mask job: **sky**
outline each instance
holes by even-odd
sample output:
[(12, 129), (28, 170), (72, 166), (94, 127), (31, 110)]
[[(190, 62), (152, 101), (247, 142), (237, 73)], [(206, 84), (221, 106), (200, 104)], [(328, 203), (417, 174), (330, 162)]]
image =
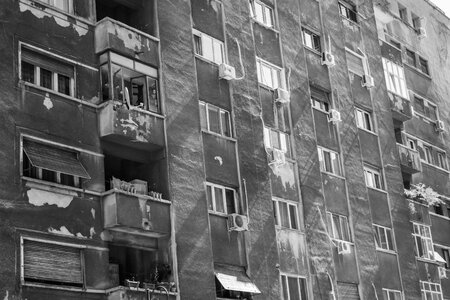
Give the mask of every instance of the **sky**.
[(432, 2), (442, 10), (443, 10), (448, 17), (450, 17), (450, 0), (429, 0)]

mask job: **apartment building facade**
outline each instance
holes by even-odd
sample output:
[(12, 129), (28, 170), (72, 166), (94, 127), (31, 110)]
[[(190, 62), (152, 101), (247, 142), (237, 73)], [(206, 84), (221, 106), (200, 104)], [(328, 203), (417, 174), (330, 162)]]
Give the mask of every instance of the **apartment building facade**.
[(450, 20), (429, 1), (397, 0), (349, 1), (339, 0), (170, 0), (85, 0), (0, 0), (1, 45), (0, 140), (0, 246), (0, 297), (7, 299), (360, 299), (450, 299), (450, 235), (449, 168), (446, 153), (450, 150), (447, 98), (450, 79), (447, 72)]

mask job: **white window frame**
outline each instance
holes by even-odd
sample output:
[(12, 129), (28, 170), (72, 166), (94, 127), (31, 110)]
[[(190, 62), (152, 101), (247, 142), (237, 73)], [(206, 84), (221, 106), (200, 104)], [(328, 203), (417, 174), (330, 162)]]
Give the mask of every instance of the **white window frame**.
[(287, 299), (281, 299), (284, 300), (291, 300), (291, 296), (289, 293), (290, 288), (289, 287), (289, 282), (288, 278), (293, 278), (297, 280), (298, 289), (298, 293), (302, 298), (302, 294), (300, 281), (303, 280), (304, 282), (304, 286), (306, 289), (304, 292), (305, 296), (306, 294), (306, 299), (301, 299), (300, 297), (300, 300), (307, 300), (309, 299), (308, 290), (308, 282), (307, 278), (302, 276), (289, 274), (284, 273), (280, 273), (281, 291), (281, 295), (283, 295), (283, 291), (284, 287), (283, 286), (283, 282), (282, 278), (285, 277), (286, 283), (287, 293), (288, 291)]
[[(199, 101), (199, 105), (200, 107), (204, 106), (204, 107), (200, 109), (204, 109), (206, 119), (204, 121), (206, 124), (207, 129), (201, 128), (205, 131), (214, 134), (229, 138), (233, 138), (233, 131), (231, 125), (231, 113), (228, 111), (217, 106), (208, 103), (203, 101)], [(219, 120), (220, 132), (216, 132), (211, 130), (210, 125), (209, 111), (207, 110), (211, 107), (212, 107), (218, 110), (218, 116)], [(228, 116), (226, 122), (228, 123), (229, 131), (230, 131), (228, 136), (224, 132), (224, 125), (222, 121), (222, 114), (226, 114)], [(199, 115), (202, 116), (202, 114)]]
[(425, 281), (420, 281), (420, 286), (422, 297), (422, 299), (432, 299), (434, 300), (436, 295), (439, 297), (437, 300), (443, 300), (441, 285), (438, 283), (429, 282)]
[(394, 295), (394, 299), (393, 297), (392, 299), (390, 293), (392, 293), (396, 294), (400, 296), (400, 300), (403, 300), (403, 293), (401, 291), (397, 290), (390, 289), (384, 288), (383, 289), (383, 294), (384, 300), (396, 300)]
[[(338, 214), (329, 212), (326, 213), (327, 217), (327, 222), (331, 223), (327, 229), (330, 227), (332, 232), (328, 232), (329, 236), (334, 240), (338, 241), (342, 241), (351, 243), (352, 238), (350, 232), (350, 225), (348, 221), (348, 217), (343, 215)], [(333, 216), (338, 216), (341, 231), (339, 232), (333, 220)], [(341, 238), (345, 237), (344, 230), (346, 231), (346, 235), (348, 236), (349, 240), (345, 240), (340, 238), (341, 235)], [(345, 225), (345, 228), (343, 228), (343, 225)]]
[(409, 95), (408, 91), (403, 67), (397, 64), (396, 63), (385, 58), (382, 58), (383, 67), (385, 78), (387, 89), (388, 91), (401, 97), (409, 101)]
[[(46, 91), (50, 91), (51, 93), (55, 93), (64, 97), (75, 97), (75, 75), (76, 77), (75, 67), (72, 62), (67, 61), (69, 60), (64, 60), (59, 56), (49, 54), (47, 51), (42, 50), (42, 51), (35, 47), (28, 47), (26, 44), (20, 43), (19, 58), (19, 80), (23, 81), (26, 84)], [(41, 85), (41, 67), (29, 62), (25, 61), (27, 63), (33, 66), (34, 70), (34, 82), (25, 81), (23, 78), (22, 69), (23, 60), (22, 57), (22, 49), (25, 48), (29, 51), (34, 52), (38, 54), (43, 56), (48, 57), (48, 60), (59, 61), (63, 63), (72, 67), (72, 76), (67, 76), (64, 74), (59, 74), (53, 70), (49, 70), (51, 73), (52, 88), (48, 88)], [(69, 95), (59, 92), (58, 81), (58, 74), (69, 78)]]
[[(364, 165), (364, 175), (366, 186), (369, 188), (380, 190), (384, 190), (383, 178), (380, 170), (366, 165)], [(379, 184), (379, 187), (377, 187), (377, 180)], [(378, 180), (376, 179), (378, 176)]]
[[(269, 88), (270, 89), (275, 89), (281, 87), (282, 89), (283, 85), (282, 83), (283, 81), (281, 77), (283, 73), (282, 71), (283, 69), (262, 59), (258, 57), (256, 59), (257, 72), (258, 80), (259, 84)], [(270, 77), (270, 82), (264, 80), (263, 68), (268, 68), (271, 74)]]
[[(393, 232), (392, 229), (387, 227), (376, 224), (373, 224), (373, 228), (377, 233), (374, 237), (377, 251), (378, 250), (389, 251), (395, 252), (396, 250)], [(382, 231), (384, 235), (384, 241), (382, 241), (382, 237), (381, 232)], [(388, 232), (390, 236), (390, 240), (389, 242), (388, 236)], [(387, 248), (383, 247), (383, 243), (384, 244), (388, 247)], [(377, 234), (380, 240), (377, 240)]]
[(427, 110), (428, 107), (433, 107), (435, 112), (435, 117), (434, 119), (429, 117), (425, 115), (421, 112), (416, 109), (414, 109), (414, 115), (420, 118), (426, 122), (435, 124), (434, 123), (439, 120), (440, 120), (439, 115), (439, 109), (437, 105), (431, 101), (411, 91), (410, 92), (413, 98), (412, 100), (413, 102), (412, 104), (415, 108), (414, 104), (416, 103), (416, 98), (417, 98), (423, 101), (424, 105), (424, 110)]
[(73, 14), (74, 12), (73, 0), (67, 0), (67, 4), (68, 4), (67, 10), (64, 9), (58, 6), (58, 3), (60, 3), (56, 0), (39, 0), (39, 2), (42, 2), (58, 10), (69, 14)]
[[(282, 228), (286, 228), (294, 230), (300, 230), (299, 215), (298, 207), (298, 203), (292, 201), (288, 201), (283, 199), (279, 199), (274, 197), (272, 200), (273, 202), (274, 213), (275, 225), (278, 227)], [(287, 205), (287, 214), (289, 226), (287, 227), (283, 226), (282, 223), (280, 211), (280, 202)], [(292, 217), (294, 217), (296, 222), (297, 228), (294, 228), (292, 222)], [(290, 208), (293, 207), (294, 209), (295, 216), (291, 216), (291, 212)]]
[[(335, 175), (340, 176), (342, 176), (342, 168), (340, 160), (340, 156), (338, 152), (333, 151), (320, 146), (318, 146), (318, 154), (320, 166), (321, 171), (326, 173)], [(325, 157), (327, 154), (330, 155), (330, 165), (332, 170), (326, 170), (326, 166)], [(332, 160), (337, 160), (338, 169), (336, 171), (335, 166), (332, 162), (334, 161)]]
[[(204, 59), (205, 60), (213, 63), (219, 65), (227, 62), (226, 57), (225, 44), (221, 41), (195, 29), (193, 29), (194, 49), (195, 55)], [(205, 56), (205, 51), (206, 39), (210, 39), (211, 43), (211, 49), (209, 49), (212, 54), (212, 58)], [(196, 45), (196, 36), (200, 41), (200, 49)], [(220, 47), (219, 53), (216, 53), (218, 49), (216, 47)], [(198, 53), (199, 50), (202, 53)]]
[[(251, 17), (257, 22), (268, 28), (274, 28), (275, 26), (275, 18), (274, 9), (266, 4), (260, 1), (256, 0), (249, 0), (250, 10)], [(261, 9), (260, 13), (258, 13), (258, 7), (262, 8)]]
[[(412, 221), (413, 225), (413, 231), (412, 235), (414, 240), (416, 257), (422, 259), (434, 261), (435, 260), (434, 255), (434, 249), (430, 226)], [(421, 248), (424, 255), (420, 256), (418, 241), (419, 239), (421, 243)], [(425, 231), (425, 236), (424, 234)]]
[[(338, 7), (340, 16), (341, 16), (354, 23), (358, 23), (358, 13), (355, 7), (347, 2), (342, 0), (343, 1), (338, 1)], [(350, 15), (350, 11), (354, 13), (355, 15), (355, 20), (351, 19)], [(344, 8), (346, 12), (345, 15), (343, 14), (342, 9), (343, 8)]]
[(371, 113), (367, 111), (363, 110), (359, 108), (355, 108), (355, 112), (356, 124), (358, 128), (374, 133), (376, 132), (374, 126)]
[[(291, 153), (290, 154), (291, 149), (290, 144), (290, 137), (287, 133), (267, 127), (264, 127), (264, 142), (265, 148), (272, 149), (277, 149), (282, 151), (289, 157)], [(276, 146), (272, 144), (272, 133), (276, 134), (278, 139), (278, 143), (281, 147), (274, 147)]]
[(320, 111), (328, 114), (330, 109), (330, 103), (323, 101), (314, 97), (311, 97), (311, 102), (312, 108), (313, 108)]
[(302, 28), (302, 35), (303, 45), (309, 49), (315, 52), (321, 53), (322, 49), (321, 40), (321, 38), (319, 34), (307, 28), (303, 27)]
[[(209, 199), (211, 202), (212, 206), (212, 210), (211, 210), (208, 205), (208, 211), (211, 213), (223, 215), (228, 215), (230, 212), (227, 211), (226, 190), (233, 191), (235, 212), (239, 214), (239, 209), (237, 193), (235, 189), (216, 184), (210, 182), (206, 182), (206, 197), (208, 198), (208, 194), (207, 187), (211, 187), (211, 195), (212, 199)], [(217, 205), (215, 197), (215, 189), (220, 189), (222, 192), (222, 198), (224, 210), (224, 212), (221, 212), (217, 210)], [(208, 204), (209, 202), (207, 198), (207, 200)]]

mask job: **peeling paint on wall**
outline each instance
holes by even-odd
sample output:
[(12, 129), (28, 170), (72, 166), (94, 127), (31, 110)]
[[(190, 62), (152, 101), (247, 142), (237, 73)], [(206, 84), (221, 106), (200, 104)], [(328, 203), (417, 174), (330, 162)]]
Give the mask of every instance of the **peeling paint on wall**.
[(6, 291), (6, 294), (3, 300), (8, 300), (9, 298), (9, 293), (10, 292)]
[(50, 227), (48, 228), (48, 232), (51, 233), (63, 235), (70, 236), (74, 236), (65, 226), (61, 226), (59, 230), (52, 227)]
[(21, 12), (29, 11), (36, 17), (40, 19), (44, 18), (44, 17), (48, 15), (43, 11), (39, 9), (31, 7), (23, 3), (19, 3), (19, 7)]
[(89, 237), (91, 240), (96, 233), (95, 229), (93, 228), (95, 227), (91, 227), (90, 230), (90, 235)]
[(286, 230), (281, 230), (277, 232), (277, 236), (279, 244), (279, 248), (280, 250), (292, 253), (296, 259), (304, 258), (304, 257), (300, 255), (300, 250), (304, 251), (304, 246), (301, 240), (302, 236), (298, 233), (294, 231)]
[(64, 195), (32, 188), (26, 192), (29, 200), (29, 203), (34, 205), (34, 206), (55, 205), (60, 208), (67, 208), (70, 204), (74, 198), (74, 195)]
[(95, 219), (95, 209), (93, 208), (92, 207), (91, 212), (93, 219)]
[(283, 165), (281, 166), (273, 166), (271, 167), (274, 174), (275, 175), (281, 179), (284, 189), (286, 189), (288, 184), (292, 187), (296, 186), (295, 185), (295, 177), (294, 173), (287, 163)]
[(46, 93), (43, 103), (43, 104), (49, 111), (52, 107), (53, 109), (53, 103), (50, 98), (49, 95), (49, 93)]

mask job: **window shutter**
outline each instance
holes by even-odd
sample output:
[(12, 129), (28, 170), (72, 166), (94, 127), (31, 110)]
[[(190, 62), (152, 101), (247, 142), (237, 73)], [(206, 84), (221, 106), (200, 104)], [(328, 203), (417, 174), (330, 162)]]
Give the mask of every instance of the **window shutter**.
[(354, 300), (360, 300), (358, 289), (358, 287), (356, 284), (344, 283), (338, 283), (338, 291), (339, 299)]
[(22, 47), (21, 50), (21, 59), (30, 63), (49, 70), (72, 78), (74, 77), (74, 68), (70, 65), (47, 56), (30, 50), (26, 48)]
[(83, 275), (81, 261), (81, 251), (79, 248), (75, 248), (40, 242), (28, 240), (24, 240), (23, 248), (24, 274), (23, 274), (25, 281), (49, 283), (61, 283), (72, 286), (83, 286)]
[(361, 76), (365, 73), (364, 71), (363, 62), (362, 58), (349, 52), (350, 51), (346, 51), (347, 62), (348, 66), (348, 70), (357, 75)]

